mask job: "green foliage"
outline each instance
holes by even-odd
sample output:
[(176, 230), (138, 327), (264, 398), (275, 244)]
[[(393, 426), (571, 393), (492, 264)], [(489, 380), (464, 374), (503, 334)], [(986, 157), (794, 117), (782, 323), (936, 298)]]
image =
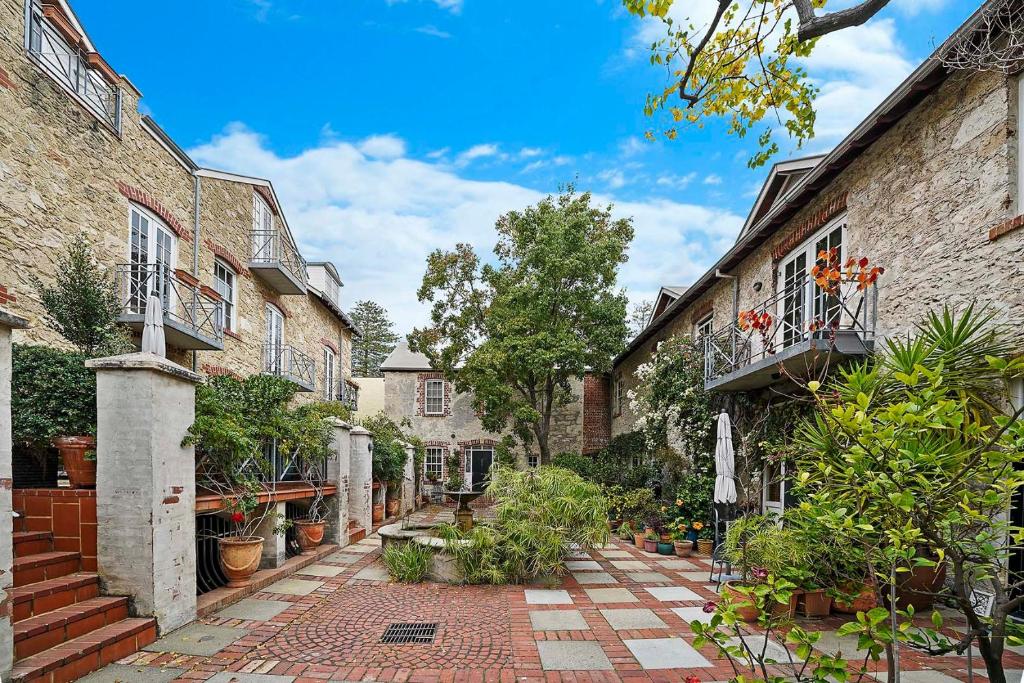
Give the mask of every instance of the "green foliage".
[(428, 355), (433, 366), (454, 380), (457, 391), (471, 392), (485, 428), (497, 434), (510, 430), (526, 449), (535, 443), (543, 465), (550, 463), (549, 437), (553, 410), (574, 401), (570, 380), (581, 380), (588, 371), (608, 371), (614, 356), (622, 349), (626, 334), (626, 295), (616, 287), (616, 278), (634, 232), (628, 219), (613, 220), (609, 208), (592, 207), (589, 193), (577, 194), (571, 186), (558, 197), (548, 197), (533, 207), (504, 214), (495, 225), (499, 240), (494, 248), (496, 263), (484, 263), (468, 244), (458, 244), (453, 252), (433, 251), (418, 296), (420, 301), (432, 303), (430, 326), (416, 330), (408, 337), (413, 348)]
[(578, 453), (564, 452), (554, 456), (551, 463), (552, 466), (570, 470), (585, 479), (591, 480), (595, 462), (593, 458)]
[(116, 321), (122, 308), (115, 285), (110, 275), (99, 268), (84, 237), (78, 235), (67, 240), (56, 264), (56, 278), (53, 286), (46, 286), (33, 275), (33, 283), (45, 311), (45, 321), (83, 353), (91, 356), (114, 355), (132, 350), (131, 338), (126, 328)]
[(458, 491), (462, 489), (465, 483), (461, 464), (460, 455), (456, 450), (451, 450), (446, 458), (446, 467), (448, 475), (444, 488), (449, 491)]
[(11, 389), (13, 442), (36, 448), (47, 448), (53, 438), (61, 436), (93, 435), (96, 430), (96, 374), (83, 364), (89, 357), (82, 353), (64, 351), (48, 347), (14, 344), (12, 351), (12, 382)]
[(605, 493), (609, 506), (609, 513), (614, 517), (631, 522), (638, 531), (644, 522), (658, 511), (658, 505), (652, 490), (647, 488), (631, 489), (627, 490), (615, 485), (605, 489)]
[(374, 480), (384, 482), (392, 486), (400, 483), (404, 476), (404, 470), (408, 455), (404, 445), (409, 441), (399, 424), (394, 421), (382, 411), (374, 416), (365, 418), (361, 425), (373, 434), (372, 476)]
[(525, 471), (502, 468), (495, 469), (488, 492), (496, 499), (495, 520), (487, 524), (478, 524), (466, 534), (450, 524), (441, 527), (440, 534), (446, 541), (446, 551), (455, 556), (468, 583), (518, 583), (560, 571), (566, 557), (575, 545), (584, 549), (606, 542), (608, 535), (606, 522), (607, 504), (599, 487), (564, 469), (544, 466), (534, 470)]
[(499, 466), (506, 467), (516, 467), (518, 464), (514, 451), (515, 445), (515, 439), (509, 435), (505, 435), (498, 443), (495, 448), (494, 463)]
[(352, 341), (352, 370), (355, 377), (381, 377), (380, 366), (396, 346), (399, 336), (394, 332), (393, 325), (385, 308), (374, 301), (364, 300), (356, 302), (349, 315), (362, 332), (361, 336), (354, 337)]
[(730, 562), (740, 568), (744, 580), (748, 580), (754, 570), (765, 570), (773, 576), (791, 578), (797, 575), (804, 576), (814, 559), (810, 553), (811, 549), (797, 531), (788, 525), (780, 525), (778, 518), (772, 515), (751, 515), (734, 521), (729, 527), (725, 541), (725, 550)]
[(709, 529), (713, 514), (712, 510), (713, 504), (715, 477), (713, 471), (690, 471), (680, 477), (676, 492), (675, 502), (678, 515), (692, 522), (701, 520)]
[(433, 551), (429, 548), (412, 542), (398, 544), (392, 543), (387, 546), (382, 555), (382, 559), (392, 578), (397, 581), (404, 583), (419, 583), (424, 579), (429, 570)]

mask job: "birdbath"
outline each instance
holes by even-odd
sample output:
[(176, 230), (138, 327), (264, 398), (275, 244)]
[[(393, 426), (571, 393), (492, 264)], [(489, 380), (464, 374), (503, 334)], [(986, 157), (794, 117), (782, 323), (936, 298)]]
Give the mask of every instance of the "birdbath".
[(473, 512), (469, 507), (470, 502), (483, 495), (483, 491), (463, 490), (454, 491), (444, 490), (443, 494), (457, 503), (457, 508), (455, 514), (456, 525), (460, 530), (465, 532), (471, 530), (473, 526)]

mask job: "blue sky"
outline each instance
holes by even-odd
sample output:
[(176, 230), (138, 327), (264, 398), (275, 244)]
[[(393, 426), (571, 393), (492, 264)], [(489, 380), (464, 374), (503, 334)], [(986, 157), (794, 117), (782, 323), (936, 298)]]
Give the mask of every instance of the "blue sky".
[[(285, 211), (307, 258), (333, 260), (343, 275), (345, 305), (369, 297), (387, 306), (402, 333), (425, 320), (426, 309), (414, 299), (428, 251), (468, 240), (484, 253), (493, 246), (493, 222), (501, 212), (531, 204), (569, 180), (616, 206), (617, 214), (633, 216), (637, 236), (621, 278), (632, 300), (653, 297), (660, 284), (688, 285), (730, 245), (767, 170), (746, 169), (749, 142), (725, 136), (721, 125), (685, 130), (676, 142), (646, 143), (641, 138), (650, 124), (641, 111), (645, 94), (664, 83), (647, 61), (644, 47), (661, 34), (656, 25), (627, 16), (618, 0), (333, 0), (232, 0), (141, 3), (124, 0), (78, 0), (72, 4), (104, 57), (144, 93), (143, 107), (202, 164), (272, 179), (284, 201)], [(977, 6), (954, 0), (896, 0), (868, 25), (824, 38), (806, 66), (820, 86), (818, 136), (804, 152), (826, 151), (854, 126)], [(709, 0), (676, 0), (676, 14), (705, 11)]]

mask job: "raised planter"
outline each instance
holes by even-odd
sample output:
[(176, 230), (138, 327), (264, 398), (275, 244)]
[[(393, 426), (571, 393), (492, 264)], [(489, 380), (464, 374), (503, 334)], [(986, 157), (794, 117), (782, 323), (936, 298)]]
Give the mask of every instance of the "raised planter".
[[(58, 449), (64, 468), (68, 475), (72, 488), (96, 488), (96, 466), (95, 452), (96, 442), (93, 436), (67, 436), (53, 439), (52, 444)], [(86, 457), (90, 452), (94, 456), (90, 459)]]
[(242, 538), (229, 537), (218, 539), (220, 565), (228, 581), (228, 586), (232, 588), (240, 588), (249, 585), (252, 576), (258, 568), (263, 548), (264, 539), (260, 537), (248, 537)]
[(322, 543), (326, 526), (326, 522), (315, 522), (307, 520), (297, 520), (293, 522), (296, 532), (296, 538), (302, 555), (311, 555)]

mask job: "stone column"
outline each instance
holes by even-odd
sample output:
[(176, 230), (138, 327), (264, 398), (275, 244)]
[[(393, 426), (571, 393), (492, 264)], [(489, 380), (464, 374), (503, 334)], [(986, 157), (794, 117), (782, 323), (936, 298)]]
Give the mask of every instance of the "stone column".
[(402, 492), (402, 499), (400, 511), (400, 515), (415, 510), (416, 506), (415, 467), (415, 447), (410, 444), (406, 444), (405, 449), (407, 456), (403, 473)]
[(254, 531), (255, 535), (264, 538), (261, 560), (259, 565), (260, 569), (273, 569), (282, 566), (286, 560), (286, 539), (284, 534), (275, 533), (275, 530), (283, 520), (286, 512), (286, 502), (267, 503), (268, 513)]
[(155, 617), (162, 634), (196, 619), (195, 448), (181, 444), (194, 420), (195, 386), (202, 377), (156, 354), (136, 353), (88, 361), (85, 365), (97, 371), (97, 482), (98, 570), (106, 593), (130, 596), (133, 615)]
[(333, 437), (332, 444), (333, 455), (327, 463), (327, 480), (335, 482), (338, 490), (332, 500), (328, 501), (329, 506), (328, 521), (325, 536), (326, 542), (344, 546), (348, 544), (348, 527), (350, 510), (349, 501), (350, 497), (351, 437), (352, 426), (338, 418), (332, 418)]
[(11, 395), (12, 361), (11, 330), (25, 328), (28, 321), (0, 310), (0, 571), (0, 640), (0, 679), (8, 681), (12, 670), (14, 649), (11, 617), (12, 607), (8, 595), (13, 585), (13, 527), (12, 492), (12, 434)]
[(350, 434), (349, 503), (349, 517), (369, 534), (373, 528), (371, 518), (372, 512), (372, 454), (371, 449), (372, 437), (368, 430), (357, 426), (351, 430)]

